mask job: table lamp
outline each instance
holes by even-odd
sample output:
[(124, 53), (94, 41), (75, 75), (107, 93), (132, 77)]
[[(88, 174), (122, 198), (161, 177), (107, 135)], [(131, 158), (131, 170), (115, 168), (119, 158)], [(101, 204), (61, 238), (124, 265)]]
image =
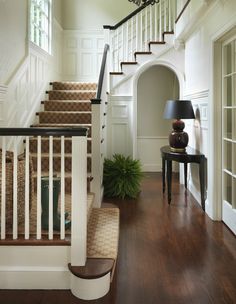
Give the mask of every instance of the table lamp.
[(177, 152), (184, 152), (188, 144), (188, 135), (187, 133), (183, 131), (185, 126), (185, 123), (180, 119), (194, 119), (195, 117), (191, 101), (187, 100), (168, 100), (166, 103), (165, 109), (164, 111), (164, 115), (163, 115), (165, 119), (175, 119), (172, 124), (173, 129), (169, 136), (169, 144), (172, 151)]

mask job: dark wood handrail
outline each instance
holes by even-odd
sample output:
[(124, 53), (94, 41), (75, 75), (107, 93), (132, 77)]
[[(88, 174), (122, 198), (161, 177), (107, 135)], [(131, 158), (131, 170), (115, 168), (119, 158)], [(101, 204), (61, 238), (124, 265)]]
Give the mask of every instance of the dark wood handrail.
[[(131, 13), (123, 19), (113, 26), (109, 25), (104, 25), (103, 28), (105, 29), (114, 30), (116, 29), (126, 22), (141, 11), (147, 6), (151, 4), (152, 0), (148, 1)], [(159, 2), (160, 1), (156, 2), (159, 3)]]
[(88, 130), (87, 128), (0, 128), (0, 136), (87, 136)]
[(177, 17), (175, 21), (175, 25), (177, 23), (183, 14), (185, 10), (191, 1), (192, 0), (187, 0), (187, 1), (184, 6), (183, 8)]
[(102, 90), (103, 82), (105, 71), (107, 56), (108, 51), (109, 49), (109, 45), (107, 44), (105, 44), (104, 48), (102, 61), (100, 71), (98, 83), (98, 87), (96, 97), (97, 98), (91, 99), (91, 103), (94, 104), (100, 104), (101, 102), (101, 94)]

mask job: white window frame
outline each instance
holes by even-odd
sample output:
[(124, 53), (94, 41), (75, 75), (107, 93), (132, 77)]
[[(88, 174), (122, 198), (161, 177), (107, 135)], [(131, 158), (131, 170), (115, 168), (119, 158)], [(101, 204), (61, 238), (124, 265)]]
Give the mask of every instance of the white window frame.
[(51, 54), (51, 40), (52, 24), (51, 20), (52, 20), (51, 16), (52, 8), (52, 0), (30, 0), (30, 41), (32, 42), (42, 49), (50, 54)]

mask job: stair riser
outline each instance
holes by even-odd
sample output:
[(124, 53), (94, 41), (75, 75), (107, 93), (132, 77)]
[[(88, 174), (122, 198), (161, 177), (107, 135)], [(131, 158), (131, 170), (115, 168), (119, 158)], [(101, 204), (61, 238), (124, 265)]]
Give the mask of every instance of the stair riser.
[(94, 83), (78, 83), (70, 82), (64, 83), (58, 82), (54, 82), (52, 86), (52, 89), (55, 90), (95, 90), (97, 89), (97, 85)]
[(89, 100), (96, 97), (96, 92), (79, 92), (61, 91), (50, 91), (48, 92), (49, 98), (49, 100)]
[(91, 111), (91, 103), (89, 102), (72, 102), (66, 101), (68, 102), (52, 101), (45, 101), (44, 104), (44, 110), (47, 111), (86, 111)]
[[(54, 157), (53, 160), (53, 171), (56, 172), (60, 172), (61, 170), (61, 161), (60, 157)], [(41, 160), (41, 170), (44, 172), (48, 172), (49, 170), (49, 158), (47, 157), (42, 157)], [(71, 161), (71, 157), (65, 157), (65, 172), (71, 172), (72, 166), (71, 167), (72, 162)], [(87, 172), (91, 172), (91, 159), (89, 156), (87, 159)], [(34, 171), (37, 172), (37, 157), (32, 157)]]
[[(53, 152), (56, 153), (61, 153), (61, 141), (59, 140), (53, 140)], [(49, 140), (43, 140), (41, 146), (41, 152), (44, 153), (49, 153)], [(65, 139), (65, 153), (72, 153), (72, 141), (67, 139), (66, 141)], [(35, 140), (30, 140), (30, 152), (33, 153), (37, 153), (37, 141)], [(87, 143), (87, 153), (91, 153), (91, 140), (88, 140)]]
[(39, 115), (39, 123), (57, 123), (68, 124), (66, 123), (73, 124), (71, 123), (80, 124), (90, 124), (91, 122), (91, 113), (54, 113), (44, 112), (40, 112)]

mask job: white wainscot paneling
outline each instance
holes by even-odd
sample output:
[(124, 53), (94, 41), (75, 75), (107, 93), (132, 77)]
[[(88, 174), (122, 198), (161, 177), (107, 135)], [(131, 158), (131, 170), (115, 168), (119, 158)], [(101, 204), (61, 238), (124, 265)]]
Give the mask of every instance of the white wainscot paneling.
[(161, 157), (160, 148), (165, 145), (168, 145), (168, 138), (163, 136), (152, 136), (154, 137), (148, 136), (137, 137), (137, 150), (138, 159), (140, 159), (142, 166), (142, 170), (145, 172), (160, 172), (162, 169), (162, 162)]
[(104, 36), (103, 31), (93, 30), (89, 31), (70, 30), (64, 31), (63, 60), (63, 79), (73, 81), (97, 81), (99, 73), (102, 56), (104, 45)]
[[(206, 158), (208, 157), (209, 146), (208, 139), (208, 107), (209, 91), (207, 90), (205, 91), (197, 92), (193, 94), (186, 95), (184, 98), (185, 99), (191, 100), (196, 118), (195, 120), (185, 120), (186, 126), (186, 130), (189, 136), (189, 145), (205, 154)], [(192, 163), (189, 167), (188, 178), (189, 188), (196, 200), (200, 203), (200, 193), (199, 178), (199, 174), (198, 165)], [(183, 177), (181, 174), (181, 180), (183, 183)], [(208, 167), (207, 171), (210, 169)]]
[(112, 131), (112, 155), (116, 154), (117, 153), (126, 155), (130, 154), (128, 152), (128, 140), (129, 136), (128, 134), (129, 130), (128, 123), (122, 122), (124, 123), (118, 122), (112, 124), (111, 133)]
[(3, 126), (4, 124), (4, 103), (6, 98), (7, 90), (7, 86), (3, 85), (0, 84), (0, 126)]
[(116, 153), (120, 153), (127, 156), (132, 154), (132, 138), (131, 123), (132, 119), (131, 114), (131, 108), (132, 102), (130, 96), (109, 96), (108, 117), (108, 121), (107, 119), (108, 127), (107, 126), (108, 134), (108, 144), (107, 148), (108, 152), (108, 157), (110, 157)]

